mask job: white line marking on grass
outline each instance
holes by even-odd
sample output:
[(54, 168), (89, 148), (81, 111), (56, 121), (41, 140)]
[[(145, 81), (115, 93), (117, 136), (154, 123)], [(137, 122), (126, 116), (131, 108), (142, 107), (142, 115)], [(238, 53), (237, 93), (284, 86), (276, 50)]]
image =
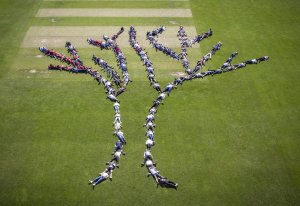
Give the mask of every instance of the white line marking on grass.
[(134, 9), (118, 9), (102, 8), (98, 9), (86, 8), (59, 8), (55, 9), (39, 9), (35, 17), (192, 17), (192, 13), (190, 9)]
[[(70, 41), (75, 47), (88, 48), (92, 47), (87, 43), (86, 39), (91, 38), (101, 40), (103, 35), (113, 36), (120, 28), (120, 26), (55, 26), (41, 26), (39, 27), (30, 27), (26, 34), (21, 47), (26, 48), (38, 47), (43, 46), (51, 48), (60, 48), (64, 47), (66, 41)], [(177, 34), (179, 26), (171, 26), (167, 27), (166, 31), (158, 37), (159, 42), (168, 47), (180, 48), (180, 43), (178, 39)], [(146, 35), (147, 31), (151, 31), (159, 27), (151, 26), (136, 26), (137, 34), (137, 40), (139, 41), (140, 45), (147, 48), (152, 47), (146, 39)], [(117, 43), (122, 47), (130, 47), (129, 42), (128, 43), (129, 38), (128, 33), (129, 28), (127, 25), (123, 34), (118, 38)], [(190, 39), (197, 35), (196, 28), (193, 26), (184, 27)], [(195, 49), (200, 46), (195, 45)]]

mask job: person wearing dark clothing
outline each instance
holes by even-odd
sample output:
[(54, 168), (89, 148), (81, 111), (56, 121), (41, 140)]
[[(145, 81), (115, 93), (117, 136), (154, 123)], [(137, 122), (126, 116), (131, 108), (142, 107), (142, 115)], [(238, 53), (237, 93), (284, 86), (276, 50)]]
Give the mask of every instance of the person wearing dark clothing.
[(164, 188), (172, 188), (176, 190), (177, 190), (178, 186), (178, 184), (163, 177), (164, 178), (158, 178), (158, 183), (157, 188), (158, 186), (158, 185)]
[(265, 61), (269, 59), (269, 57), (267, 56), (262, 56), (264, 57), (257, 58), (257, 62), (260, 63), (261, 61)]

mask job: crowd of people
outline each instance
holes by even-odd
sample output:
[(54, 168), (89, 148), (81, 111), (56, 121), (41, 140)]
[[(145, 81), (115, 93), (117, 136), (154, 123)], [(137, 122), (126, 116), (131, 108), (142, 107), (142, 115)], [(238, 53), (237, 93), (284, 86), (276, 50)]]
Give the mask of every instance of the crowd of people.
[[(95, 64), (100, 66), (107, 74), (109, 78), (111, 78), (114, 84), (119, 88), (117, 92), (114, 92), (109, 95), (113, 95), (116, 97), (122, 93), (126, 91), (126, 88), (130, 81), (131, 82), (127, 67), (126, 57), (125, 56), (122, 52), (120, 47), (119, 46), (116, 42), (116, 40), (120, 34), (121, 35), (124, 31), (124, 29), (125, 28), (121, 27), (120, 31), (111, 38), (107, 37), (108, 36), (103, 36), (104, 42), (109, 42), (106, 47), (102, 47), (98, 45), (93, 45), (99, 47), (101, 48), (99, 49), (111, 49), (114, 53), (116, 58), (117, 64), (122, 73), (122, 80), (113, 67), (108, 64), (107, 62), (100, 58), (93, 55), (93, 60)], [(92, 41), (96, 41), (100, 42), (98, 40), (94, 40)], [(120, 84), (123, 83), (123, 85)]]
[(147, 32), (147, 38), (156, 50), (156, 51), (160, 51), (164, 53), (164, 54), (173, 58), (179, 61), (180, 59), (180, 55), (179, 55), (174, 51), (171, 49), (167, 47), (162, 44), (158, 43), (158, 41), (154, 38), (159, 36), (158, 35), (158, 34), (162, 34), (165, 30), (167, 28), (163, 26), (150, 32)]
[[(117, 98), (117, 96), (124, 92), (129, 82), (131, 81), (128, 74), (126, 59), (116, 41), (117, 38), (124, 30), (123, 26), (120, 31), (115, 35), (111, 38), (104, 36), (104, 41), (98, 41), (90, 39), (88, 40), (95, 42), (102, 42), (95, 45), (103, 49), (109, 49), (113, 50), (117, 60), (117, 62), (122, 72), (122, 80), (115, 70), (103, 60), (93, 55), (93, 60), (95, 64), (99, 65), (102, 69), (106, 71), (107, 77), (112, 79), (113, 83), (101, 75), (98, 71), (88, 67), (84, 66), (80, 58), (76, 49), (70, 42), (66, 42), (65, 46), (68, 52), (73, 57), (66, 57), (65, 55), (57, 53), (56, 51), (48, 49), (44, 47), (40, 47), (39, 49), (44, 55), (55, 59), (67, 64), (67, 66), (63, 65), (54, 65), (50, 64), (48, 67), (49, 70), (53, 70), (68, 71), (74, 73), (85, 73), (91, 75), (98, 83), (103, 85), (108, 99), (114, 103), (113, 108), (115, 112), (113, 126), (115, 129), (113, 136), (116, 136), (117, 140), (114, 147), (114, 151), (112, 153), (113, 157), (110, 161), (106, 163), (108, 165), (104, 171), (100, 173), (97, 177), (89, 181), (89, 183), (94, 190), (95, 186), (108, 179), (112, 180), (112, 174), (115, 168), (119, 168), (119, 161), (121, 156), (126, 154), (125, 153), (122, 147), (126, 144), (126, 140), (123, 132), (122, 131), (122, 126), (120, 110), (120, 102)], [(115, 83), (117, 90), (116, 92), (114, 88)]]
[(66, 42), (66, 43), (65, 47), (69, 50), (67, 51), (73, 56), (71, 57), (66, 57), (66, 56), (55, 51), (47, 48), (45, 47), (39, 47), (39, 50), (45, 55), (60, 61), (60, 62), (68, 64), (68, 66), (57, 66), (51, 65), (50, 69), (64, 70), (76, 73), (81, 73), (79, 72), (85, 73), (89, 68), (83, 65), (83, 63), (80, 58), (78, 54), (77, 55), (77, 50), (69, 43), (71, 42)]
[[(122, 52), (119, 46), (116, 42), (116, 38), (124, 32), (123, 26), (118, 33), (111, 38), (104, 36), (103, 37), (105, 43), (101, 44), (93, 45), (101, 48), (102, 49), (110, 49), (114, 52), (118, 66), (122, 73), (122, 80), (113, 67), (109, 65), (106, 61), (100, 58), (93, 55), (93, 60), (95, 64), (101, 66), (102, 70), (106, 71), (108, 78), (111, 78), (118, 89), (118, 91), (114, 92), (112, 83), (106, 82), (104, 86), (108, 94), (107, 98), (114, 102), (113, 106), (115, 113), (113, 124), (115, 130), (113, 134), (118, 139), (115, 145), (114, 150), (112, 153), (113, 157), (110, 161), (106, 163), (108, 166), (99, 176), (89, 182), (93, 186), (93, 190), (96, 185), (109, 178), (111, 180), (111, 176), (114, 169), (119, 167), (119, 162), (122, 155), (126, 155), (122, 147), (126, 144), (126, 140), (123, 132), (122, 131), (122, 126), (120, 110), (120, 102), (116, 97), (122, 93), (126, 91), (127, 85), (131, 82), (128, 71), (127, 66), (126, 57)], [(93, 41), (102, 42), (96, 40), (88, 39), (88, 40)], [(100, 46), (105, 44), (105, 47)]]
[[(211, 36), (213, 31), (211, 29), (207, 32), (198, 36), (191, 40), (188, 39), (184, 29), (181, 25), (177, 35), (181, 43), (181, 54), (168, 55), (168, 48), (160, 44), (153, 38), (167, 29), (165, 27), (161, 27), (151, 32), (147, 32), (146, 39), (150, 40), (150, 43), (153, 44), (155, 49), (161, 51), (176, 60), (181, 60), (183, 68), (187, 74), (186, 76), (176, 78), (173, 82), (168, 83), (164, 89), (157, 89), (153, 86), (153, 88), (159, 91), (159, 96), (154, 100), (152, 105), (149, 110), (144, 126), (146, 129), (146, 149), (144, 153), (144, 160), (141, 165), (142, 166), (146, 165), (148, 173), (148, 176), (152, 176), (156, 183), (162, 187), (173, 188), (177, 190), (178, 184), (163, 177), (157, 169), (151, 153), (151, 148), (155, 145), (154, 136), (154, 130), (156, 126), (154, 123), (155, 119), (155, 114), (160, 104), (162, 104), (166, 96), (169, 96), (172, 90), (177, 88), (178, 85), (182, 85), (184, 81), (189, 81), (198, 78), (202, 78), (215, 75), (245, 67), (248, 64), (256, 64), (269, 59), (269, 57), (265, 56), (255, 59), (248, 60), (237, 64), (232, 64), (232, 60), (239, 54), (236, 52), (232, 53), (226, 61), (217, 69), (213, 70), (201, 71), (205, 65), (206, 62), (210, 60), (221, 47), (223, 43), (218, 42), (208, 53), (198, 60), (196, 66), (191, 70), (187, 56), (187, 48), (192, 46), (193, 44), (198, 43), (202, 40)], [(146, 64), (150, 61), (145, 50), (138, 43), (136, 39), (136, 32), (134, 27), (130, 27), (129, 36), (129, 41), (131, 46), (140, 57), (143, 62), (143, 64), (146, 68), (148, 78), (151, 86), (158, 82), (153, 78), (149, 78), (150, 74), (154, 76), (154, 69), (152, 64)], [(149, 71), (149, 67), (152, 66)]]
[(113, 35), (111, 38), (105, 35), (103, 35), (103, 41), (101, 40), (96, 40), (89, 38), (87, 40), (88, 44), (99, 47), (101, 50), (104, 49), (110, 49), (116, 42), (116, 40), (119, 36), (120, 35), (124, 32), (124, 27), (120, 27), (122, 28), (116, 33), (118, 34)]
[(188, 47), (192, 47), (194, 45), (192, 44), (198, 43), (204, 39), (209, 37), (212, 36), (213, 33), (211, 29), (207, 32), (200, 35), (197, 35), (194, 39), (190, 40), (188, 39), (187, 35), (183, 26), (180, 26), (178, 31), (177, 36), (178, 37), (181, 44), (181, 54), (179, 54), (182, 65), (185, 70), (186, 73), (189, 74), (192, 72), (189, 61), (187, 57), (188, 56), (187, 49)]
[(207, 32), (201, 34), (190, 40), (188, 39), (187, 35), (183, 26), (180, 26), (178, 31), (177, 36), (179, 39), (181, 46), (181, 53), (177, 53), (171, 49), (159, 43), (158, 42), (158, 41), (154, 38), (159, 36), (158, 35), (163, 33), (166, 29), (166, 27), (162, 26), (150, 32), (147, 32), (147, 36), (146, 39), (148, 39), (153, 46), (156, 50), (156, 51), (160, 51), (164, 53), (165, 55), (169, 56), (174, 59), (181, 62), (183, 67), (184, 68), (186, 73), (189, 74), (192, 72), (189, 61), (187, 57), (188, 56), (187, 49), (188, 47), (192, 47), (195, 43), (198, 43), (204, 39), (211, 37), (213, 33), (211, 29)]
[[(160, 86), (155, 78), (154, 69), (145, 49), (141, 47), (136, 38), (136, 32), (135, 28), (131, 25), (129, 32), (129, 42), (131, 46), (135, 51), (140, 58), (146, 68), (148, 79), (150, 83), (153, 87), (156, 90), (160, 93), (157, 99), (153, 101), (153, 105), (149, 110), (149, 114), (147, 115), (146, 120), (144, 126), (146, 130), (145, 136), (147, 137), (145, 143), (146, 149), (144, 153), (144, 160), (141, 166), (147, 165), (146, 166), (148, 173), (148, 177), (152, 176), (156, 183), (158, 188), (158, 186), (169, 188), (173, 188), (177, 190), (178, 184), (174, 182), (169, 180), (165, 177), (160, 174), (156, 167), (156, 163), (154, 163), (153, 157), (151, 153), (151, 148), (155, 145), (154, 134), (155, 122), (154, 124), (155, 118), (155, 114), (159, 105), (160, 105), (166, 96), (166, 95), (170, 93), (173, 88), (176, 88), (175, 85), (169, 85), (163, 90), (161, 90)], [(151, 38), (160, 34), (165, 30), (165, 27), (161, 27), (151, 32), (147, 32), (147, 39)]]
[[(129, 42), (131, 46), (139, 56), (141, 61), (142, 61), (144, 66), (146, 67), (147, 75), (149, 81), (153, 88), (159, 92), (161, 92), (161, 90), (160, 86), (158, 82), (155, 78), (154, 69), (152, 66), (152, 63), (146, 52), (144, 48), (141, 47), (136, 38), (136, 33), (137, 33), (134, 27), (132, 25), (129, 30)], [(157, 35), (163, 31), (162, 26), (161, 29), (156, 30), (150, 34)]]
[(190, 44), (193, 44), (198, 43), (204, 39), (209, 37), (212, 36), (213, 32), (212, 29), (209, 29), (209, 31), (201, 34), (202, 35), (197, 35), (196, 37), (191, 40), (190, 39)]

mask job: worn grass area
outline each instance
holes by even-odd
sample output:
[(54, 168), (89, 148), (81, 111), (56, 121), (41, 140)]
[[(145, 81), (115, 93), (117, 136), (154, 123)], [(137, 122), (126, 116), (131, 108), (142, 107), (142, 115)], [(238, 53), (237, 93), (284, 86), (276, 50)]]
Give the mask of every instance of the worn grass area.
[(47, 8), (41, 9), (37, 12), (36, 17), (152, 17), (150, 18), (157, 17), (192, 17), (191, 9), (175, 9), (159, 8), (151, 9), (125, 8), (117, 8), (119, 9), (111, 8), (68, 8)]
[[(37, 27), (30, 27), (26, 34), (22, 44), (22, 47), (28, 48), (32, 47), (36, 48), (40, 46), (43, 46), (51, 48), (64, 46), (65, 42), (68, 41), (72, 42), (76, 47), (87, 48), (85, 47), (92, 48), (87, 42), (87, 38), (101, 40), (103, 35), (112, 36), (120, 30), (120, 26), (51, 26), (39, 26)], [(181, 46), (180, 42), (177, 36), (178, 26), (171, 26), (167, 27), (165, 32), (159, 36), (158, 41), (168, 47), (176, 47), (180, 48)], [(157, 26), (136, 26), (137, 34), (137, 39), (140, 43), (141, 46), (150, 48), (154, 47), (146, 40), (146, 33), (153, 30), (157, 28)], [(119, 36), (117, 42), (122, 47), (130, 47), (130, 44), (128, 43), (129, 37), (128, 32), (130, 27), (124, 27), (125, 30), (123, 34)], [(186, 27), (186, 31), (191, 39), (197, 36), (196, 28), (192, 26)], [(195, 45), (196, 49), (200, 45)]]
[(190, 1), (154, 1), (156, 2), (146, 0), (142, 1), (141, 0), (137, 1), (121, 1), (113, 1), (105, 0), (107, 1), (102, 0), (104, 1), (47, 1), (41, 2), (41, 8), (186, 8), (190, 9), (191, 8), (189, 2)]
[[(127, 154), (122, 160), (120, 169), (116, 171), (112, 182), (105, 182), (93, 191), (87, 184), (87, 180), (97, 175), (109, 158), (115, 139), (111, 136), (113, 115), (112, 106), (105, 98), (104, 90), (87, 76), (58, 72), (50, 72), (46, 70), (48, 64), (57, 62), (46, 58), (37, 58), (38, 50), (30, 48), (20, 48), (25, 34), (35, 21), (34, 16), (43, 3), (37, 0), (19, 1), (2, 0), (0, 4), (0, 29), (1, 33), (0, 44), (0, 113), (1, 117), (0, 132), (0, 184), (0, 205), (267, 205), (297, 205), (300, 201), (299, 126), (300, 118), (299, 97), (300, 89), (298, 64), (299, 44), (299, 1), (259, 0), (247, 1), (189, 1), (198, 33), (205, 31), (211, 27), (214, 31), (213, 37), (201, 43), (201, 53), (198, 49), (192, 50), (190, 58), (193, 62), (219, 40), (223, 41), (223, 48), (206, 67), (215, 69), (232, 51), (239, 51), (238, 61), (258, 56), (269, 55), (270, 61), (238, 71), (190, 82), (175, 90), (159, 109), (157, 116), (156, 145), (153, 152), (162, 174), (180, 183), (178, 191), (161, 189), (157, 189), (152, 179), (147, 179), (145, 169), (139, 166), (144, 148), (144, 130), (142, 126), (148, 108), (155, 96), (146, 79), (144, 69), (132, 49), (124, 49), (133, 81), (125, 94), (120, 97), (123, 126), (128, 142), (126, 149)], [(157, 78), (163, 85), (175, 78), (169, 74), (181, 70), (180, 64), (147, 48), (156, 68)], [(112, 52), (79, 48), (80, 56), (91, 66), (90, 56), (94, 53), (114, 63), (114, 58)]]
[(154, 18), (136, 18), (126, 17), (120, 18), (100, 17), (102, 18), (94, 17), (70, 17), (66, 18), (62, 17), (58, 17), (52, 18), (44, 17), (46, 18), (34, 18), (31, 23), (32, 26), (67, 26), (65, 25), (72, 26), (112, 26), (110, 25), (119, 26), (128, 26), (132, 25), (137, 26), (153, 26), (164, 25), (168, 27), (176, 25), (177, 27), (180, 25), (190, 26), (194, 26), (193, 18), (180, 18), (176, 17), (168, 18), (162, 18), (158, 17)]

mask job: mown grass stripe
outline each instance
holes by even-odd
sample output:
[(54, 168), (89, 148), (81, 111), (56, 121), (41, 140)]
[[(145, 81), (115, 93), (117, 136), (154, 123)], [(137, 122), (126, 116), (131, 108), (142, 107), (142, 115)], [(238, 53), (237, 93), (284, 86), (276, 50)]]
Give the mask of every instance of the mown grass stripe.
[(99, 9), (93, 9), (81, 8), (74, 9), (70, 8), (62, 9), (57, 8), (59, 9), (41, 9), (37, 12), (36, 17), (192, 17), (192, 13), (190, 9), (115, 9), (111, 8)]

